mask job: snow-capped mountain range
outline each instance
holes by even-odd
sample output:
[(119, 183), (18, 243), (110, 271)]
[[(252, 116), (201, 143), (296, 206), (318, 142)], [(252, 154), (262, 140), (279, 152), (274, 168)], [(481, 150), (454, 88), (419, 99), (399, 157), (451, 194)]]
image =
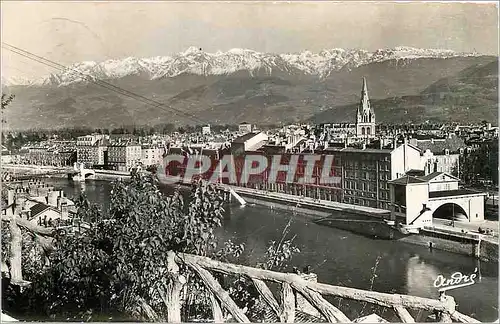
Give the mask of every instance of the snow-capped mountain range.
[(110, 60), (98, 63), (89, 61), (71, 65), (59, 73), (49, 75), (37, 80), (29, 80), (18, 78), (2, 78), (2, 84), (9, 86), (17, 85), (32, 86), (65, 86), (77, 83), (88, 82), (88, 77), (103, 80), (111, 80), (133, 75), (140, 75), (152, 80), (162, 78), (174, 77), (181, 74), (210, 75), (226, 75), (240, 71), (248, 71), (250, 75), (258, 71), (263, 71), (270, 74), (274, 71), (289, 73), (298, 73), (323, 77), (328, 76), (331, 72), (346, 68), (355, 68), (362, 65), (390, 60), (410, 60), (422, 58), (445, 58), (471, 56), (478, 56), (473, 53), (460, 53), (449, 50), (433, 49), (422, 49), (407, 47), (397, 47), (393, 49), (383, 49), (372, 52), (356, 49), (336, 49), (324, 50), (318, 53), (304, 51), (300, 53), (282, 54), (262, 53), (246, 49), (232, 49), (226, 52), (207, 53), (196, 47), (190, 47), (186, 51), (170, 56), (163, 56), (148, 58), (139, 58), (129, 57), (124, 59)]

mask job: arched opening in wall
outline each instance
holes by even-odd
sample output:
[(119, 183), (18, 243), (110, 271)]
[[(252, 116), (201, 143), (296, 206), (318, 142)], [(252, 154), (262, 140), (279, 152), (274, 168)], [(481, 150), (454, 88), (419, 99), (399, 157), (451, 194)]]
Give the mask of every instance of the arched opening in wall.
[(371, 128), (367, 128), (367, 135), (371, 135)]
[(365, 128), (363, 127), (362, 126), (361, 131), (362, 135), (365, 135)]
[(464, 221), (468, 220), (468, 218), (467, 214), (463, 208), (457, 204), (453, 203), (445, 203), (436, 209), (433, 214), (433, 218), (446, 219), (460, 221)]

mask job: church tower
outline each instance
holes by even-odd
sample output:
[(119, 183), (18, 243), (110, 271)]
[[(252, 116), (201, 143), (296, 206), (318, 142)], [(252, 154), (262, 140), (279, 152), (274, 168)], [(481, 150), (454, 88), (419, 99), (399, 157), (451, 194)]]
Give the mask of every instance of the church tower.
[(371, 138), (375, 136), (375, 115), (369, 100), (366, 80), (367, 79), (363, 78), (363, 82), (360, 102), (357, 108), (356, 119), (356, 136), (364, 138)]

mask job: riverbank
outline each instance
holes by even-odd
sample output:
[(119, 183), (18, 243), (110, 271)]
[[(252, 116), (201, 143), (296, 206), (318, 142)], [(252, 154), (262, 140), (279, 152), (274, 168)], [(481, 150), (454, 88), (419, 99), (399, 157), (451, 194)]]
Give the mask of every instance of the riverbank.
[(110, 180), (123, 179), (127, 179), (131, 177), (130, 172), (123, 171), (103, 170), (94, 170), (95, 174), (94, 178), (97, 180)]
[[(427, 247), (431, 249), (441, 250), (474, 257), (486, 261), (498, 262), (498, 239), (475, 233), (464, 233), (462, 228), (443, 225), (442, 223), (435, 222), (435, 227), (428, 227), (421, 229), (419, 234), (403, 235), (395, 228), (386, 224), (383, 219), (389, 219), (390, 211), (372, 208), (291, 195), (287, 194), (233, 186), (228, 186), (245, 199), (247, 203), (265, 206), (271, 209), (283, 209), (310, 218), (323, 225), (333, 227), (376, 238), (390, 239)], [(130, 178), (130, 173), (121, 171), (101, 170), (95, 170), (95, 180), (110, 180)], [(53, 170), (58, 168), (23, 165), (8, 165), (7, 167), (22, 169), (31, 168)], [(404, 217), (397, 215), (400, 220), (405, 221)], [(184, 184), (183, 188), (191, 185)]]
[[(318, 277), (318, 281), (341, 286), (349, 286), (363, 289), (433, 298), (438, 298), (437, 290), (432, 284), (440, 273), (447, 277), (452, 274), (459, 271), (464, 274), (473, 273), (476, 266), (480, 278), (475, 285), (454, 290), (450, 293), (459, 305), (457, 310), (484, 322), (490, 322), (498, 318), (498, 265), (491, 262), (482, 262), (477, 259), (460, 254), (443, 251), (436, 249), (430, 250), (427, 246), (372, 238), (336, 228), (318, 225), (314, 221), (318, 216), (259, 205), (253, 205), (247, 200), (247, 206), (241, 208), (235, 200), (227, 210), (230, 216), (215, 233), (220, 247), (230, 240), (236, 245), (244, 244), (245, 248), (240, 258), (241, 264), (253, 266), (266, 260), (266, 252), (271, 242), (283, 237), (283, 229), (288, 228), (286, 239), (293, 239), (293, 245), (300, 249), (300, 253), (295, 254), (289, 264), (289, 270), (296, 266), (300, 271), (309, 264)], [(84, 187), (67, 179), (48, 179), (47, 182), (63, 190), (68, 197), (77, 197), (84, 192), (90, 201), (108, 211), (113, 184), (109, 181), (86, 181)], [(160, 185), (159, 191), (166, 195), (171, 195), (177, 186)], [(364, 306), (354, 302), (349, 304), (351, 309), (359, 310)], [(189, 196), (189, 186), (180, 188)], [(416, 321), (421, 322), (426, 319), (416, 316)], [(376, 277), (372, 284), (374, 273)]]
[(355, 206), (334, 202), (317, 200), (306, 197), (298, 197), (282, 193), (268, 192), (254, 189), (229, 186), (248, 202), (253, 204), (266, 206), (272, 208), (278, 208), (304, 214), (316, 220), (320, 224), (346, 230), (363, 235), (367, 235), (374, 238), (391, 239), (407, 243), (424, 246), (430, 249), (441, 250), (474, 257), (487, 262), (498, 262), (498, 240), (481, 234), (471, 233), (465, 233), (459, 228), (449, 227), (444, 229), (442, 224), (438, 227), (426, 227), (416, 234), (403, 235), (395, 228), (386, 224), (383, 219), (387, 217), (390, 211), (360, 206)]
[[(14, 173), (21, 173), (18, 171), (33, 171), (28, 174), (33, 174), (49, 172), (55, 171), (68, 172), (73, 171), (73, 168), (71, 166), (63, 167), (48, 166), (38, 165), (28, 165), (6, 164), (2, 164), (1, 168)], [(130, 178), (130, 172), (125, 171), (103, 170), (92, 170), (95, 172), (95, 176), (90, 177), (89, 180), (95, 179), (96, 180), (112, 180), (122, 178)], [(61, 175), (62, 177), (67, 175)]]
[(48, 166), (40, 165), (8, 164), (2, 163), (1, 168), (4, 169), (11, 171), (27, 170), (38, 171), (65, 171), (73, 168), (69, 166), (65, 167)]

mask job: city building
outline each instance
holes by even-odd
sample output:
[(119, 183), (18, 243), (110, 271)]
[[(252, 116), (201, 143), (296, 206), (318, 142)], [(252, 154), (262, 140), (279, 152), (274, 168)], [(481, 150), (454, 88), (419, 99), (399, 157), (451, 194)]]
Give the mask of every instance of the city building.
[(342, 177), (342, 185), (335, 193), (334, 200), (345, 203), (383, 209), (389, 209), (390, 198), (389, 181), (403, 176), (407, 171), (420, 169), (420, 150), (412, 145), (405, 143), (392, 149), (370, 149), (342, 148), (329, 148), (323, 151), (324, 154), (333, 155), (335, 159), (334, 166), (338, 175)]
[(457, 220), (464, 222), (482, 222), (484, 219), (484, 201), (486, 193), (465, 189), (460, 189), (458, 178), (443, 172), (435, 172), (425, 176), (416, 176), (406, 175), (397, 179), (390, 181), (391, 201), (391, 211), (393, 219), (398, 214), (405, 217), (406, 221), (406, 225), (423, 226), (432, 226), (433, 218), (450, 219)]
[(77, 157), (77, 153), (74, 147), (70, 146), (45, 145), (41, 145), (25, 147), (23, 154), (19, 156), (19, 163), (26, 164), (36, 165), (59, 166), (70, 166), (75, 162)]
[[(288, 171), (291, 171), (289, 161), (296, 155), (298, 162), (293, 181), (288, 180), (286, 171), (278, 173), (276, 181), (268, 181), (269, 170), (264, 170), (260, 175), (252, 175), (247, 182), (240, 182), (241, 186), (302, 196), (318, 199), (390, 210), (390, 194), (389, 181), (402, 177), (409, 171), (419, 169), (421, 163), (419, 149), (407, 143), (402, 144), (391, 149), (374, 149), (345, 147), (339, 148), (329, 148), (314, 153), (321, 156), (321, 164), (328, 157), (332, 157), (331, 176), (337, 177), (339, 181), (334, 183), (326, 184), (321, 182), (320, 178), (323, 170), (317, 165), (313, 168), (312, 183), (308, 184), (302, 182), (306, 167), (305, 156), (311, 154), (290, 154), (284, 153), (284, 148), (262, 145), (265, 140), (257, 134), (246, 134), (233, 142), (231, 147), (237, 179), (241, 179), (245, 158), (249, 154), (259, 154), (267, 157), (269, 167), (275, 154), (281, 154), (281, 164), (288, 165)], [(218, 160), (212, 159), (212, 172), (217, 166)], [(245, 147), (252, 148), (259, 147), (258, 151), (250, 150), (245, 150)], [(185, 165), (177, 168), (179, 172), (186, 168)], [(222, 179), (222, 182), (227, 183), (228, 179)]]
[(236, 155), (240, 155), (246, 152), (251, 151), (255, 151), (262, 147), (268, 141), (268, 137), (265, 133), (261, 132), (257, 133), (252, 133), (250, 132), (235, 139), (231, 144), (231, 154)]
[(107, 146), (108, 158), (108, 166), (115, 170), (120, 171), (130, 171), (134, 167), (141, 163), (142, 155), (142, 150), (141, 145), (134, 143), (113, 143)]
[(205, 135), (209, 135), (211, 134), (211, 130), (210, 125), (206, 125), (208, 126), (203, 126), (202, 129), (202, 134)]
[(240, 123), (238, 127), (238, 132), (241, 134), (251, 133), (252, 131), (252, 124), (246, 123), (248, 122), (242, 122), (244, 123)]
[(106, 165), (107, 147), (107, 141), (109, 140), (109, 136), (100, 134), (93, 134), (91, 135), (81, 136), (77, 138), (77, 162), (82, 163), (87, 167), (92, 167), (95, 165)]
[(368, 92), (366, 79), (363, 77), (360, 101), (359, 102), (356, 109), (356, 118), (354, 122), (348, 123), (330, 123), (320, 124), (319, 126), (322, 131), (319, 137), (319, 141), (324, 141), (329, 142), (340, 137), (344, 139), (349, 138), (348, 144), (356, 139), (362, 139), (366, 142), (376, 137), (376, 121), (374, 109), (371, 105)]
[(412, 138), (408, 141), (413, 145), (421, 149), (422, 154), (421, 161), (421, 168), (427, 174), (435, 172), (443, 172), (451, 174), (458, 174), (461, 155), (467, 147), (464, 141), (454, 134), (451, 133), (446, 136), (439, 137), (431, 136), (422, 136), (416, 138)]
[(143, 145), (141, 151), (141, 163), (145, 166), (161, 165), (163, 163), (163, 159), (165, 152), (165, 148), (161, 146), (155, 145)]

